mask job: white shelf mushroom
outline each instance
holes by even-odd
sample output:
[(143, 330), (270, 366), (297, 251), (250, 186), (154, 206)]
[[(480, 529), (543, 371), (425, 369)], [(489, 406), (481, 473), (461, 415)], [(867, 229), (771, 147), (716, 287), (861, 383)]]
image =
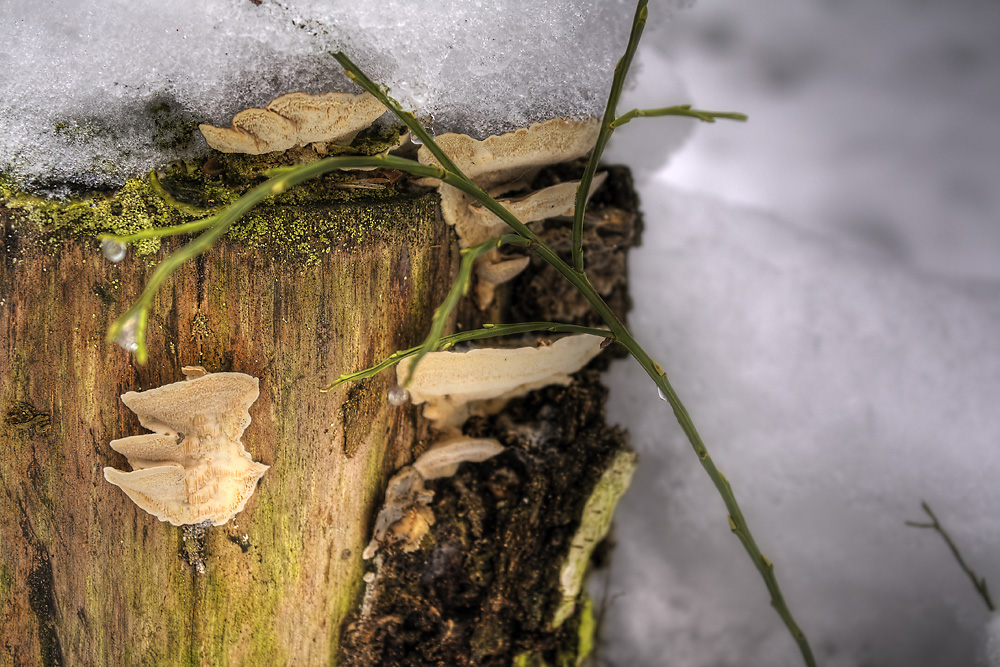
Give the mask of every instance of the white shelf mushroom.
[(371, 94), (329, 93), (316, 95), (294, 92), (276, 98), (263, 109), (253, 108), (239, 112), (234, 116), (230, 129), (201, 124), (199, 128), (209, 145), (220, 152), (228, 153), (261, 154), (280, 151), (309, 144), (348, 143), (362, 130), (370, 126), (375, 120), (386, 112), (386, 108)]
[(201, 375), (191, 371), (188, 380), (141, 392), (127, 392), (121, 400), (136, 413), (141, 424), (154, 433), (113, 440), (110, 444), (113, 449), (125, 455), (133, 468), (133, 472), (124, 472), (111, 467), (104, 468), (105, 480), (121, 488), (142, 510), (174, 525), (209, 523), (221, 526), (243, 509), (268, 466), (253, 461), (241, 442), (242, 434), (250, 423), (249, 408), (259, 395), (258, 379), (241, 373), (217, 373)]

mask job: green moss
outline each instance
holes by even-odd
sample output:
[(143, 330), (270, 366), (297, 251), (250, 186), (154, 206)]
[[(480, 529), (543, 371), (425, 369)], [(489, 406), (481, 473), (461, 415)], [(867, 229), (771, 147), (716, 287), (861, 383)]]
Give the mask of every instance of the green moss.
[(594, 649), (597, 635), (597, 620), (594, 611), (594, 606), (593, 601), (589, 596), (585, 596), (585, 600), (579, 615), (579, 623), (577, 632), (578, 636), (578, 643), (574, 661), (574, 667), (582, 665), (592, 653)]
[[(309, 148), (261, 156), (217, 154), (206, 163), (179, 162), (141, 177), (130, 179), (118, 191), (94, 193), (69, 201), (47, 199), (16, 190), (8, 182), (0, 180), (0, 204), (24, 211), (26, 219), (37, 228), (37, 242), (59, 247), (66, 238), (94, 238), (103, 233), (127, 235), (147, 229), (173, 226), (210, 216), (232, 203), (266, 178), (266, 170), (319, 157)], [(260, 204), (230, 229), (230, 237), (256, 248), (274, 247), (282, 257), (318, 264), (322, 255), (335, 247), (352, 246), (390, 238), (398, 232), (395, 222), (401, 219), (412, 219), (414, 206), (427, 208), (426, 214), (433, 216), (436, 199), (431, 193), (413, 194), (401, 188), (398, 172), (331, 172)], [(343, 152), (367, 154), (384, 150), (400, 137), (399, 127), (370, 128), (349, 147), (333, 147)], [(140, 257), (158, 251), (160, 240), (150, 239), (134, 243), (131, 249)]]

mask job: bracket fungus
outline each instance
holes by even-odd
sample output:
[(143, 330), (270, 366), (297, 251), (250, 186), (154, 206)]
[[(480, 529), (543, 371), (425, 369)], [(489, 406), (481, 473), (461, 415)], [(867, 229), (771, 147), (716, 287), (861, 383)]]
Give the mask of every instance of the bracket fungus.
[[(569, 181), (538, 190), (524, 197), (497, 200), (520, 221), (525, 224), (554, 217), (573, 216), (575, 209), (575, 195), (581, 181)], [(492, 301), (497, 287), (519, 275), (530, 264), (530, 258), (525, 255), (508, 258), (502, 256), (499, 249), (492, 249), (479, 258), (476, 265), (476, 300), (479, 308), (484, 311)], [(463, 218), (456, 222), (456, 230), (466, 245), (474, 245), (499, 236), (506, 230), (507, 224), (477, 201), (472, 203)], [(587, 195), (588, 199), (605, 182), (607, 171), (594, 176)]]
[[(448, 133), (435, 137), (436, 143), (469, 178), (487, 190), (510, 191), (512, 185), (529, 170), (574, 159), (587, 154), (595, 145), (599, 132), (599, 121), (593, 118), (582, 120), (555, 118), (507, 133), (477, 140), (467, 135)], [(440, 166), (425, 145), (417, 152), (420, 163)]]
[(126, 456), (134, 471), (124, 472), (111, 467), (104, 467), (104, 479), (120, 488), (143, 510), (174, 525), (209, 523), (221, 526), (243, 509), (268, 466), (253, 461), (241, 442), (242, 434), (250, 423), (249, 408), (259, 395), (259, 379), (240, 373), (209, 373), (199, 376), (196, 370), (185, 368), (187, 380), (140, 392), (126, 392), (121, 399), (137, 416), (141, 424), (154, 433), (112, 440), (111, 448)]
[[(570, 375), (579, 370), (601, 351), (602, 337), (585, 334), (563, 337), (552, 344), (538, 347), (503, 348), (479, 348), (461, 352), (446, 351), (432, 352), (424, 356), (409, 386), (409, 391), (414, 404), (426, 403), (423, 414), (440, 430), (456, 429), (471, 415), (495, 414), (510, 399), (551, 384), (570, 384)], [(409, 377), (412, 361), (408, 357), (397, 365), (397, 380), (402, 387)]]
[(483, 439), (455, 436), (439, 441), (424, 453), (410, 466), (403, 467), (390, 480), (387, 486), (384, 503), (378, 514), (372, 538), (361, 556), (367, 560), (373, 558), (381, 546), (399, 544), (404, 552), (412, 552), (418, 549), (421, 541), (435, 522), (435, 517), (429, 506), (435, 493), (425, 488), (424, 481), (455, 475), (462, 462), (481, 462), (502, 452), (504, 448), (498, 441), (489, 438)]
[[(471, 180), (494, 196), (525, 187), (539, 168), (584, 156), (594, 148), (599, 132), (599, 123), (596, 119), (578, 120), (556, 118), (505, 134), (492, 136), (480, 141), (466, 135), (450, 133), (441, 135), (435, 140), (442, 149)], [(442, 182), (438, 186), (442, 216), (447, 223), (454, 227), (462, 248), (478, 244), (503, 233), (507, 225), (467, 195)], [(563, 215), (572, 215), (575, 208), (575, 193), (578, 182), (561, 184), (539, 190), (523, 198), (500, 200), (522, 223)], [(492, 301), (496, 286), (516, 276), (528, 263), (516, 260), (502, 260), (496, 250), (477, 260), (477, 305), (484, 310)], [(420, 148), (417, 159), (424, 164), (439, 165), (427, 147)], [(603, 182), (603, 176), (595, 179), (588, 196)]]
[(203, 123), (199, 128), (209, 145), (220, 152), (229, 153), (261, 154), (282, 151), (309, 144), (348, 143), (363, 129), (367, 128), (387, 110), (372, 94), (331, 93), (312, 95), (300, 92), (293, 92), (276, 98), (263, 109), (255, 108), (247, 109), (236, 114), (229, 128), (220, 128)]

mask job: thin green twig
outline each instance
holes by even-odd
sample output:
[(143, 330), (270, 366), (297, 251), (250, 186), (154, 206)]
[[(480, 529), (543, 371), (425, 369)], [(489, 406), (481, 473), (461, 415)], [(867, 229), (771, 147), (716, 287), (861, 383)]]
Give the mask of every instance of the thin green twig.
[(633, 119), (639, 117), (677, 116), (694, 118), (704, 122), (713, 123), (718, 119), (725, 119), (737, 121), (744, 121), (748, 118), (746, 114), (735, 112), (718, 112), (693, 109), (690, 104), (686, 104), (654, 109), (634, 109), (617, 118), (610, 123), (611, 129), (616, 129)]
[[(774, 572), (774, 565), (759, 549), (728, 481), (716, 466), (684, 406), (668, 380), (663, 368), (651, 358), (593, 287), (584, 271), (569, 265), (505, 208), (462, 174), (444, 170), (443, 181), (464, 191), (505, 222), (517, 233), (532, 242), (531, 249), (573, 285), (608, 326), (616, 340), (624, 346), (651, 378), (671, 406), (677, 420), (728, 510), (731, 530), (735, 533), (760, 574), (771, 596), (771, 604), (785, 624), (797, 645), (807, 667), (815, 667), (816, 663), (808, 639), (795, 620), (784, 598)], [(377, 90), (384, 104), (404, 122), (417, 122), (414, 117), (385, 95), (366, 77), (353, 76), (354, 80), (375, 95)], [(645, 0), (639, 0), (630, 43), (619, 69), (626, 70), (645, 21)], [(442, 152), (426, 131), (422, 138), (432, 153)], [(578, 191), (578, 201), (581, 192), (589, 192), (590, 183), (582, 178)], [(337, 54), (340, 63), (358, 70), (344, 54)], [(587, 166), (595, 171), (598, 152), (596, 147)], [(582, 206), (578, 203), (576, 213), (581, 221), (586, 205), (585, 195)], [(613, 90), (609, 104), (618, 102)], [(610, 119), (615, 116), (613, 111), (604, 113)], [(578, 226), (574, 219), (574, 238)]]
[[(517, 235), (530, 242), (531, 249), (563, 276), (578, 290), (610, 328), (610, 332), (598, 330), (584, 332), (615, 339), (625, 347), (647, 373), (670, 404), (679, 423), (728, 510), (730, 525), (760, 573), (771, 595), (772, 605), (785, 623), (798, 645), (807, 665), (811, 667), (816, 664), (805, 636), (796, 623), (781, 593), (771, 561), (761, 553), (753, 538), (727, 479), (716, 467), (682, 403), (667, 379), (662, 367), (652, 360), (593, 287), (583, 270), (582, 253), (582, 222), (591, 181), (601, 154), (613, 129), (611, 125), (623, 82), (646, 20), (646, 0), (639, 0), (631, 37), (625, 55), (619, 63), (598, 141), (578, 190), (574, 224), (573, 267), (566, 262), (497, 201), (479, 188), (449, 159), (412, 114), (403, 110), (341, 53), (333, 54), (357, 83), (377, 97), (420, 138), (442, 166), (430, 166), (390, 156), (331, 158), (290, 170), (281, 170), (276, 176), (250, 192), (217, 216), (217, 220), (199, 237), (161, 263), (137, 303), (111, 326), (109, 338), (118, 339), (124, 324), (137, 317), (140, 346), (135, 357), (142, 363), (146, 355), (144, 339), (145, 323), (153, 296), (165, 278), (181, 263), (207, 250), (238, 218), (264, 198), (284, 191), (296, 184), (335, 169), (358, 167), (378, 167), (393, 168), (419, 176), (436, 178), (463, 191), (506, 222)], [(340, 377), (328, 390), (344, 382), (372, 375), (423, 349), (422, 345), (395, 354), (371, 369)], [(440, 348), (455, 343), (460, 335), (470, 340), (511, 333), (517, 325), (484, 329), (449, 337), (439, 337), (434, 345)], [(570, 331), (570, 325), (543, 323), (547, 331)]]
[(215, 224), (217, 220), (216, 216), (172, 226), (148, 228), (129, 235), (121, 235), (106, 233), (98, 235), (99, 240), (109, 240), (124, 244), (136, 242), (142, 240), (195, 233), (208, 228)]
[(611, 88), (601, 123), (597, 141), (588, 161), (576, 195), (574, 217), (572, 232), (572, 264), (575, 271), (582, 274), (584, 270), (583, 247), (583, 223), (585, 210), (591, 183), (596, 173), (601, 157), (614, 129), (612, 125), (626, 77), (641, 37), (648, 16), (647, 0), (638, 0), (628, 43), (625, 53), (616, 65)]
[(931, 523), (910, 521), (904, 522), (908, 526), (925, 529), (931, 529), (937, 532), (945, 542), (962, 570), (968, 576), (977, 592), (983, 599), (989, 611), (995, 611), (996, 609), (988, 588), (985, 578), (978, 575), (966, 562), (957, 546), (931, 509), (928, 503), (922, 501), (921, 505), (925, 513), (931, 518)]
[(423, 343), (419, 347), (406, 379), (402, 384), (404, 389), (409, 388), (415, 375), (418, 364), (428, 352), (436, 350), (443, 335), (444, 328), (450, 316), (467, 292), (471, 281), (472, 271), (476, 260), (491, 250), (505, 244), (516, 244), (524, 246), (528, 243), (518, 235), (510, 234), (488, 240), (476, 245), (463, 249), (460, 253), (461, 257), (460, 266), (451, 288), (442, 303), (435, 309), (430, 330)]
[[(613, 341), (615, 334), (605, 329), (598, 329), (590, 327), (551, 322), (529, 322), (513, 324), (486, 324), (480, 329), (469, 330), (441, 337), (434, 350), (446, 350), (460, 343), (504, 336), (541, 331), (552, 333), (587, 334), (604, 337)], [(413, 356), (419, 352), (422, 346), (416, 346), (395, 352), (385, 359), (370, 367), (356, 372), (342, 375), (320, 391), (328, 392), (346, 383), (369, 378), (399, 363), (404, 359)]]
[[(145, 338), (149, 311), (156, 293), (164, 282), (178, 267), (208, 250), (239, 219), (262, 200), (280, 194), (305, 181), (335, 170), (367, 167), (397, 169), (425, 177), (444, 177), (444, 169), (393, 156), (380, 155), (369, 157), (332, 157), (282, 172), (254, 188), (217, 215), (211, 218), (157, 231), (147, 230), (136, 235), (144, 238), (155, 235), (161, 236), (204, 230), (201, 234), (159, 264), (136, 302), (108, 327), (107, 340), (118, 343), (134, 353), (137, 363), (144, 364), (148, 355)], [(130, 237), (108, 236), (120, 242), (124, 239), (134, 240)]]
[(372, 81), (369, 77), (342, 52), (330, 53), (344, 69), (346, 75), (364, 89), (375, 97), (405, 124), (409, 129), (430, 151), (445, 170), (464, 178), (464, 174), (443, 150), (439, 148), (429, 133), (411, 112), (405, 110), (379, 86)]

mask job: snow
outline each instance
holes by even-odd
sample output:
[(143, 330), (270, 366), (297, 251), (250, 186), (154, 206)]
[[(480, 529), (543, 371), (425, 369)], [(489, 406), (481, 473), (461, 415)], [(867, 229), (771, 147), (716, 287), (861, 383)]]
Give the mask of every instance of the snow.
[[(731, 481), (763, 551), (773, 560), (786, 596), (823, 665), (947, 666), (996, 664), (998, 626), (938, 535), (903, 525), (906, 520), (926, 520), (919, 503), (927, 500), (980, 575), (1000, 586), (1000, 491), (996, 482), (1000, 461), (1000, 288), (1000, 147), (998, 5), (988, 2), (766, 0), (760, 3), (704, 0), (646, 41), (640, 57), (668, 63), (667, 76), (681, 78), (698, 107), (749, 112), (748, 124), (697, 125), (688, 144), (665, 160), (640, 163), (640, 191), (648, 231), (632, 259), (635, 333), (670, 374), (718, 464)], [(763, 584), (726, 524), (725, 509), (651, 382), (629, 361), (613, 368), (611, 417), (629, 428), (642, 461), (619, 513), (615, 562), (607, 591), (604, 662), (609, 665), (801, 665), (797, 649), (769, 604)]]
[(1000, 613), (993, 612), (988, 622), (985, 633), (986, 637), (985, 640), (987, 663), (990, 667), (1000, 667)]
[[(632, 257), (633, 329), (667, 371), (738, 497), (763, 551), (773, 560), (787, 599), (825, 666), (998, 665), (1000, 630), (937, 535), (903, 525), (923, 518), (919, 502), (927, 500), (978, 572), (1000, 589), (1000, 413), (995, 406), (1000, 390), (1000, 158), (1000, 40), (994, 39), (1000, 10), (993, 0), (704, 1), (670, 26), (650, 26), (623, 109), (693, 101), (708, 109), (747, 111), (751, 122), (698, 125), (683, 119), (640, 119), (620, 129), (607, 155), (635, 166), (646, 219), (644, 246)], [(326, 51), (342, 49), (439, 131), (466, 130), (480, 135), (560, 114), (580, 115), (599, 112), (632, 15), (631, 1), (502, 0), (357, 3), (313, 0), (143, 3), (36, 2), (0, 3), (1, 66), (15, 74), (0, 80), (0, 172), (23, 182), (112, 185), (165, 161), (204, 152), (200, 137), (188, 145), (169, 121), (228, 123), (234, 112), (296, 89), (311, 93), (350, 88)], [(608, 665), (801, 665), (796, 648), (770, 606), (762, 583), (728, 528), (724, 508), (655, 388), (632, 363), (620, 362), (611, 370), (611, 415), (629, 428), (643, 460), (619, 511), (601, 658)], [(653, 22), (683, 2), (652, 2)]]
[[(632, 287), (637, 306), (630, 319), (637, 337), (669, 373), (718, 465), (733, 486), (762, 550), (774, 563), (790, 605), (809, 634), (823, 665), (973, 665), (985, 608), (937, 534), (904, 526), (906, 519), (925, 520), (919, 502), (925, 498), (986, 579), (1000, 582), (1000, 487), (995, 480), (1000, 464), (1000, 423), (994, 399), (1000, 392), (1000, 293), (987, 287), (923, 276), (881, 254), (782, 222), (773, 215), (678, 191), (657, 178), (642, 191), (644, 210), (657, 212), (633, 258)], [(770, 611), (764, 586), (728, 527), (724, 507), (653, 384), (635, 363), (622, 361), (611, 370), (611, 418), (627, 426), (640, 456), (640, 468), (619, 512), (612, 594), (623, 593), (610, 607), (605, 634), (613, 664), (654, 664), (661, 655), (684, 667), (799, 664), (796, 649), (777, 616)]]
[[(328, 52), (343, 50), (376, 81), (388, 84), (394, 97), (407, 108), (413, 108), (439, 132), (456, 130), (484, 136), (561, 115), (590, 116), (602, 110), (612, 71), (627, 38), (634, 6), (623, 0), (582, 1), (566, 0), (385, 0), (378, 2), (311, 0), (237, 0), (153, 2), (49, 1), (41, 12), (38, 0), (10, 0), (0, 4), (0, 68), (13, 74), (0, 80), (0, 172), (22, 184), (68, 181), (91, 186), (114, 185), (162, 163), (203, 153), (207, 148), (193, 126), (201, 121), (225, 127), (239, 109), (264, 105), (278, 95), (296, 90), (314, 93), (354, 89)], [(657, 0), (653, 4), (660, 21), (682, 0)]]

